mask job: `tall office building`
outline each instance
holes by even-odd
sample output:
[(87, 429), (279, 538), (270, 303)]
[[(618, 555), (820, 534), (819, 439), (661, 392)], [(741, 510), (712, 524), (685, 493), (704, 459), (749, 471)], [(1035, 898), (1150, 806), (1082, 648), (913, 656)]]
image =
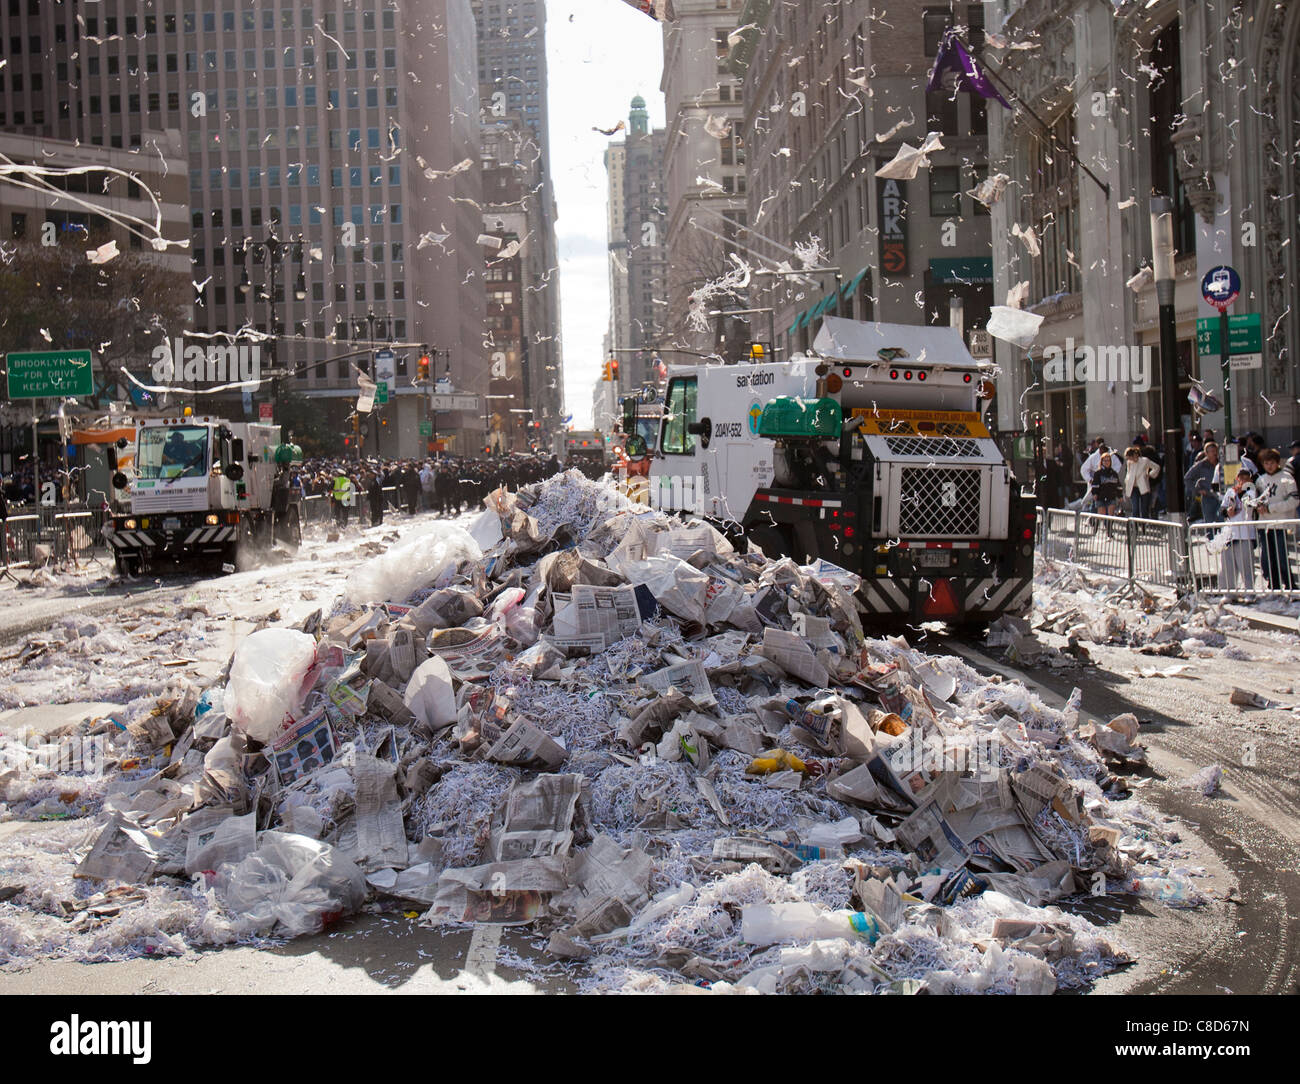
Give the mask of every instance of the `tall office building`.
[(543, 274), (525, 285), (541, 303), (541, 318), (531, 331), (527, 357), (530, 387), (556, 392), (555, 409), (540, 415), (546, 435), (559, 428), (559, 406), (563, 397), (563, 371), (556, 220), (558, 216), (552, 183), (547, 101), (546, 0), (472, 0), (478, 35), (478, 78), (483, 92), (485, 110), (495, 118), (517, 116), (532, 136), (536, 147), (520, 146), (521, 161), (528, 168), (536, 163), (536, 232), (532, 242)]
[[(968, 194), (987, 171), (987, 102), (947, 86), (931, 94), (925, 89), (942, 34), (954, 21), (968, 27), (974, 41), (982, 44), (984, 4), (928, 5), (922, 0), (894, 0), (885, 19), (871, 0), (848, 0), (828, 6), (814, 0), (745, 0), (732, 50), (733, 71), (744, 79), (749, 231), (741, 236), (766, 268), (783, 261), (798, 268), (795, 247), (818, 239), (822, 265), (839, 269), (799, 280), (777, 277), (756, 280), (750, 291), (754, 306), (775, 308), (775, 336), (786, 351), (808, 348), (825, 314), (906, 324), (949, 324), (952, 300), (962, 302), (966, 329), (983, 327), (993, 300), (989, 209)], [(913, 180), (885, 179), (875, 175), (906, 142), (918, 146), (928, 132), (942, 133), (942, 146)], [(766, 338), (765, 319), (751, 327), (756, 338)]]
[[(185, 0), (107, 0), (91, 5), (13, 0), (0, 7), (0, 33), (10, 46), (0, 98), (0, 128), (32, 135), (128, 148), (141, 146), (148, 131), (178, 127), (188, 156), (194, 279), (206, 283), (196, 308), (196, 331), (269, 330), (271, 304), (285, 333), (278, 361), (295, 369), (282, 386), (325, 399), (340, 425), (357, 393), (352, 361), (337, 359), (356, 337), (448, 348), (457, 390), (486, 394), (488, 377), (483, 345), (484, 298), (479, 214), (478, 111), (474, 23), (469, 0), (413, 0), (365, 9), (349, 0), (312, 0), (268, 6), (213, 0), (199, 13)], [(421, 451), (417, 422), (425, 413), (424, 395), (412, 385), (416, 351), (397, 348), (392, 399), (366, 451), (408, 455)], [(264, 241), (273, 230), (277, 238), (304, 236), (303, 299), (297, 298), (299, 264), (293, 258), (277, 267), (275, 299), (269, 306), (261, 288), (269, 285), (266, 263), (245, 257), (244, 240)], [(482, 440), (482, 417), (451, 415), (440, 422), (467, 449)], [(328, 341), (339, 326), (349, 345)], [(354, 360), (370, 363), (363, 341)], [(457, 172), (451, 168), (468, 158), (473, 166)]]
[(650, 130), (645, 101), (639, 96), (632, 98), (624, 141), (610, 144), (605, 157), (610, 189), (609, 234), (611, 333), (610, 337), (619, 366), (621, 388), (631, 390), (654, 378), (653, 354), (664, 340), (668, 306), (665, 231), (666, 214), (663, 173), (665, 129)]
[[(743, 88), (729, 66), (729, 39), (736, 26), (742, 0), (675, 0), (675, 21), (664, 23), (664, 65), (661, 86), (666, 99), (667, 127), (664, 167), (667, 215), (668, 298), (672, 322), (668, 328), (673, 344), (697, 353), (713, 353), (724, 335), (723, 318), (716, 318), (707, 332), (693, 331), (686, 319), (690, 294), (734, 268), (727, 255), (737, 251), (738, 229), (747, 223)], [(741, 308), (743, 296), (715, 297), (713, 308)], [(693, 355), (664, 354), (667, 361), (690, 362)]]

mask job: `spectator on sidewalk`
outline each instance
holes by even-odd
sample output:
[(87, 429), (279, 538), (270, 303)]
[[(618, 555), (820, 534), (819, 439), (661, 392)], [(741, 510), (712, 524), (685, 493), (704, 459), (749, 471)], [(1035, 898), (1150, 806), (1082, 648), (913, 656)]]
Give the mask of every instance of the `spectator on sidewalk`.
[(1220, 578), (1218, 586), (1222, 590), (1252, 589), (1254, 584), (1252, 545), (1255, 529), (1249, 525), (1252, 511), (1246, 502), (1253, 480), (1250, 472), (1241, 469), (1222, 499), (1222, 513), (1227, 525), (1220, 534), (1211, 538), (1211, 549), (1221, 539), (1224, 546), (1220, 554)]
[(1111, 452), (1105, 451), (1100, 453), (1100, 462), (1090, 479), (1096, 503), (1097, 514), (1111, 516), (1118, 514), (1121, 491), (1121, 482), (1119, 474), (1113, 465)]
[(1131, 514), (1137, 518), (1147, 518), (1150, 512), (1152, 494), (1155, 480), (1161, 474), (1161, 467), (1152, 459), (1143, 455), (1141, 449), (1135, 444), (1125, 450), (1125, 469), (1124, 492), (1130, 503)]
[[(1282, 469), (1280, 453), (1275, 449), (1268, 448), (1259, 453), (1264, 472), (1255, 481), (1257, 518), (1264, 522), (1294, 519), (1300, 501), (1295, 480), (1288, 471)], [(1289, 541), (1295, 532), (1292, 528), (1261, 529), (1260, 549), (1262, 570), (1270, 588), (1276, 590), (1295, 590), (1296, 580), (1289, 563)]]
[(1300, 440), (1296, 440), (1291, 443), (1290, 448), (1290, 457), (1286, 465), (1297, 485), (1300, 486)]
[(1219, 496), (1223, 491), (1223, 466), (1219, 459), (1219, 449), (1216, 442), (1209, 441), (1204, 444), (1202, 453), (1186, 472), (1184, 480), (1185, 490), (1185, 502), (1190, 518), (1199, 518), (1205, 522), (1213, 522), (1219, 519)]

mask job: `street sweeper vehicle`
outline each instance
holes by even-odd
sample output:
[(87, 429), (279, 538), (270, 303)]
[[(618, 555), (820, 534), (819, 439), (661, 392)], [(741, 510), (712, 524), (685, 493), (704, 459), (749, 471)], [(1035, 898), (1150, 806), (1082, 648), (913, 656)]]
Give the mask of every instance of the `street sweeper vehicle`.
[(105, 531), (119, 573), (132, 574), (167, 563), (185, 566), (219, 564), (227, 571), (248, 564), (277, 540), (295, 551), (301, 543), (301, 513), (289, 485), (289, 464), (302, 453), (295, 446), (281, 443), (279, 426), (194, 416), (188, 409), (174, 417), (141, 419), (137, 424), (133, 478), (118, 472), (114, 448), (107, 450), (115, 488), (129, 488), (130, 511), (113, 516)]
[(650, 504), (660, 509), (696, 515), (775, 556), (789, 556), (802, 564), (824, 559), (862, 577), (861, 599), (870, 614), (916, 622), (938, 619), (957, 626), (982, 627), (1001, 614), (1023, 614), (1031, 606), (1035, 512), (983, 420), (980, 405), (993, 398), (992, 368), (971, 358), (958, 330), (946, 327), (913, 327), (825, 317), (810, 354), (783, 360), (671, 369), (658, 447), (650, 467)]

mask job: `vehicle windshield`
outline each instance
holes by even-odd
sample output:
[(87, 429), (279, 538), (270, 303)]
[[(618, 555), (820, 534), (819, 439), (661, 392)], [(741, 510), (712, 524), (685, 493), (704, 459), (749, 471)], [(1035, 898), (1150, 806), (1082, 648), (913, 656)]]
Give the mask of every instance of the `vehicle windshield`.
[(199, 426), (147, 427), (140, 432), (136, 461), (137, 477), (142, 480), (169, 480), (182, 477), (199, 477), (207, 473), (208, 428)]
[(645, 440), (647, 450), (652, 452), (656, 449), (661, 419), (658, 415), (654, 417), (638, 417), (636, 423), (636, 433)]

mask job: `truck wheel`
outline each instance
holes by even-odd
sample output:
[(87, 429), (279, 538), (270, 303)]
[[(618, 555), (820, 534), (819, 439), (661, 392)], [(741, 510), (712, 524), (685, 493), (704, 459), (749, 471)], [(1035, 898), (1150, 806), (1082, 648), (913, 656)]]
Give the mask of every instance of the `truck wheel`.
[(759, 547), (765, 556), (772, 560), (778, 560), (788, 554), (791, 547), (784, 535), (778, 528), (771, 526), (756, 526), (748, 529), (746, 533), (749, 544)]
[(232, 545), (230, 562), (237, 571), (246, 571), (256, 566), (258, 562), (256, 552), (257, 542), (251, 521), (247, 518), (241, 516), (237, 541)]

